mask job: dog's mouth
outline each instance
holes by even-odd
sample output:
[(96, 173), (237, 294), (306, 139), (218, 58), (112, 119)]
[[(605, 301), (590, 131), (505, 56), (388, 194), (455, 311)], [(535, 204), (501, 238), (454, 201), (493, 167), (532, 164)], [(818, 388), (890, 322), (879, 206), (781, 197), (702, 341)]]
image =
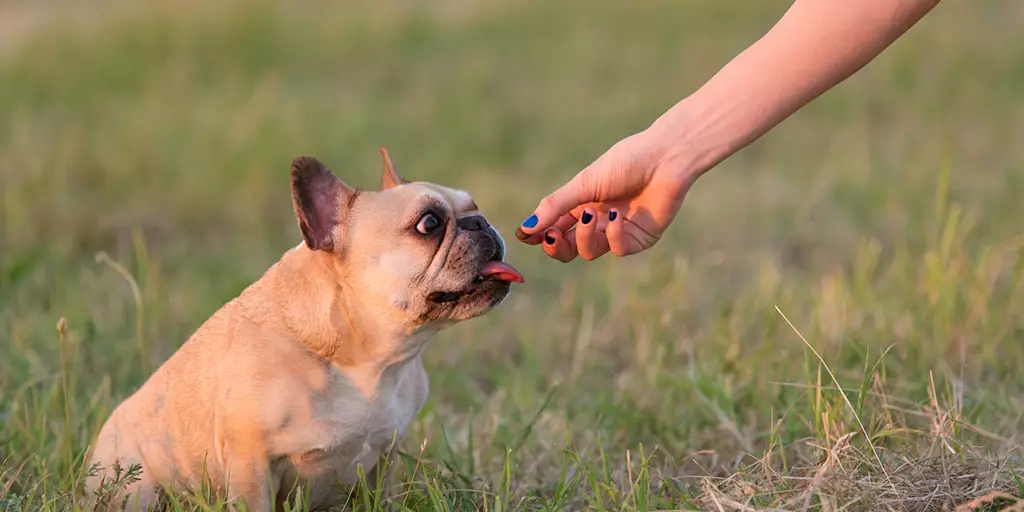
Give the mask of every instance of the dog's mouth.
[(438, 303), (454, 302), (466, 296), (470, 296), (484, 289), (489, 285), (494, 284), (508, 286), (512, 283), (521, 283), (525, 282), (521, 273), (510, 265), (498, 259), (492, 259), (483, 265), (468, 287), (458, 291), (436, 291), (428, 295), (428, 300)]
[(510, 283), (523, 283), (524, 279), (520, 272), (506, 263), (500, 260), (491, 260), (482, 267), (479, 274), (474, 278), (473, 283), (478, 284), (488, 280), (492, 280)]

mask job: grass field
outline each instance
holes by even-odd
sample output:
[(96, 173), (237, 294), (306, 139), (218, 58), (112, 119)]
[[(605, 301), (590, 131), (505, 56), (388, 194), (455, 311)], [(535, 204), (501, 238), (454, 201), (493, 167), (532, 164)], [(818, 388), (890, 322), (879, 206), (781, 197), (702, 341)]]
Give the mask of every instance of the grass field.
[[(415, 510), (705, 509), (942, 510), (985, 496), (992, 511), (1022, 495), (1024, 429), (1024, 200), (1024, 40), (1019, 37), (1024, 7), (1018, 0), (948, 1), (868, 67), (699, 180), (665, 240), (641, 256), (562, 265), (537, 248), (513, 244), (508, 259), (528, 277), (498, 311), (445, 332), (425, 352), (432, 396), (409, 433), (398, 505)], [(0, 11), (0, 510), (69, 510), (83, 475), (83, 454), (105, 417), (217, 308), (238, 293), (300, 239), (291, 210), (287, 171), (293, 156), (315, 154), (353, 185), (373, 187), (381, 170), (377, 146), (385, 143), (405, 176), (467, 188), (507, 238), (540, 199), (621, 138), (641, 129), (772, 26), (787, 2), (547, 2), (539, 0), (343, 3), (247, 1), (39, 2), (4, 0)], [(183, 509), (205, 508), (198, 497)]]

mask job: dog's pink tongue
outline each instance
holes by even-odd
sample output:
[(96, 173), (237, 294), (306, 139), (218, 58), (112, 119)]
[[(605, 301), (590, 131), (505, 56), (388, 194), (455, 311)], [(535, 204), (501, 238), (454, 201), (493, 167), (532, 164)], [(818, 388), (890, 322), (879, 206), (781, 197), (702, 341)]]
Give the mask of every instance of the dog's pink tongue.
[(509, 282), (523, 283), (525, 278), (515, 269), (506, 263), (499, 261), (489, 261), (481, 270), (480, 275), (486, 277), (494, 276), (499, 280)]

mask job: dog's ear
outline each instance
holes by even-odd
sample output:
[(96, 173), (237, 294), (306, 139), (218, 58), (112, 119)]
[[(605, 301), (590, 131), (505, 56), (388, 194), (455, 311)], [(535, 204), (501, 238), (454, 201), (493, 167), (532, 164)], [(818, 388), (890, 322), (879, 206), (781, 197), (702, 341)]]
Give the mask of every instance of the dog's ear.
[(357, 192), (337, 178), (328, 167), (315, 158), (303, 156), (293, 160), (291, 164), (291, 186), (294, 210), (306, 245), (312, 250), (334, 251), (339, 244), (335, 237), (336, 228)]
[(386, 190), (398, 185), (409, 183), (397, 173), (387, 149), (381, 145), (380, 150), (383, 160), (384, 165), (382, 179), (381, 190)]

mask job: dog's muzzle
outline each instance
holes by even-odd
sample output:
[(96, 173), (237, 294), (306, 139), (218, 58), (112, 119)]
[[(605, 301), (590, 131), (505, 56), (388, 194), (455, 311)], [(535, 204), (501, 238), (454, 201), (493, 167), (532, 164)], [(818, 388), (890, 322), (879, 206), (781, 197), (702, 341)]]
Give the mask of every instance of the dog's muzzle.
[(497, 230), (492, 227), (482, 215), (473, 215), (460, 218), (456, 223), (457, 227), (466, 231), (483, 231), (494, 243), (497, 254), (488, 259), (492, 260), (503, 260), (505, 256), (505, 245), (503, 240)]
[(471, 293), (486, 281), (523, 282), (521, 274), (517, 271), (503, 262), (506, 249), (503, 239), (497, 231), (481, 215), (473, 215), (458, 219), (456, 224), (459, 229), (467, 232), (476, 239), (478, 244), (487, 245), (480, 254), (480, 273), (473, 280), (468, 289), (457, 291), (436, 291), (428, 295), (428, 300), (437, 303), (455, 302), (464, 296)]

